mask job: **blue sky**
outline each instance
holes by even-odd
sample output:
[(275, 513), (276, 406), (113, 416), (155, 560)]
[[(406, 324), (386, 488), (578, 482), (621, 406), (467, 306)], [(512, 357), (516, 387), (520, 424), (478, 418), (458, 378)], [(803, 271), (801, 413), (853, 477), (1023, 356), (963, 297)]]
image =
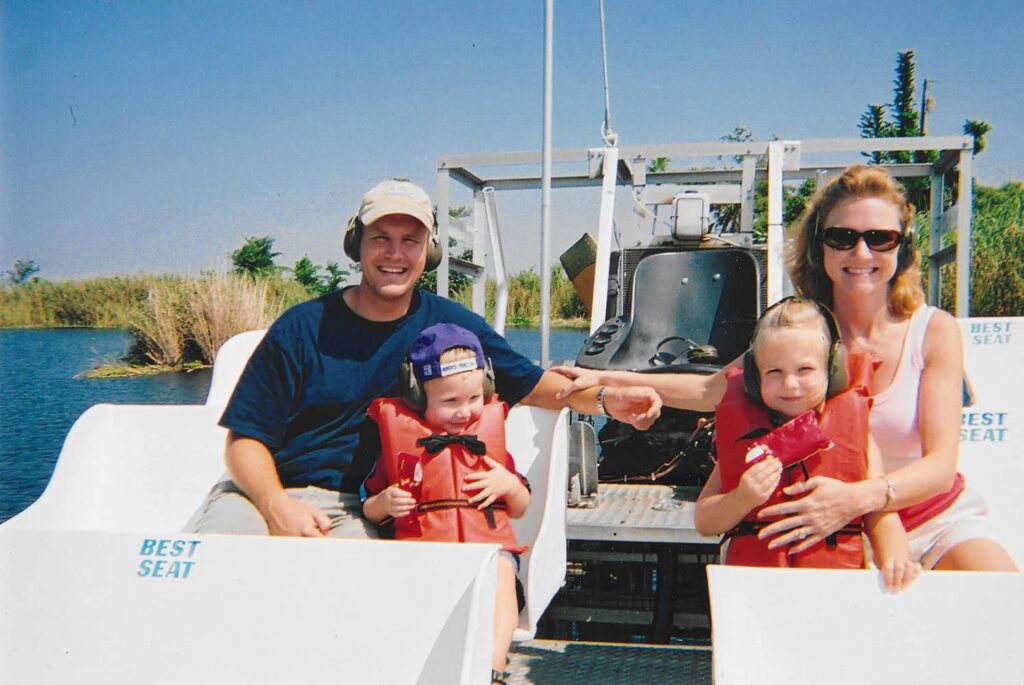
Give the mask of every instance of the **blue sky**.
[[(435, 161), (441, 154), (540, 149), (544, 2), (0, 2), (0, 270), (19, 258), (35, 259), (47, 279), (224, 269), (245, 236), (273, 236), (283, 265), (302, 257), (343, 262), (339, 237), (362, 192), (385, 176), (408, 176), (433, 192)], [(1024, 39), (1024, 3), (901, 2), (874, 12), (861, 2), (655, 2), (606, 0), (613, 123), (622, 144), (678, 143), (715, 140), (742, 124), (762, 138), (856, 137), (858, 118), (869, 103), (890, 103), (897, 51), (915, 49), (918, 79), (930, 78), (936, 103), (928, 131), (938, 135), (959, 135), (965, 117), (993, 122), (988, 148), (975, 163), (978, 181), (993, 185), (1024, 178), (1024, 106), (1019, 51)], [(555, 1), (554, 144), (560, 147), (599, 146), (603, 99), (597, 0)], [(539, 199), (498, 200), (513, 271), (539, 264)], [(555, 256), (597, 222), (597, 197), (582, 191), (564, 201), (554, 195)]]

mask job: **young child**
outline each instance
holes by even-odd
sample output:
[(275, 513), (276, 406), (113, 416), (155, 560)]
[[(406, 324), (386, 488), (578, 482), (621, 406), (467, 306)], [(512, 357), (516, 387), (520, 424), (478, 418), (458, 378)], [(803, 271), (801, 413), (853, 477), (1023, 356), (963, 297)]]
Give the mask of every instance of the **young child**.
[[(743, 370), (727, 372), (727, 391), (716, 411), (716, 465), (699, 497), (695, 514), (696, 529), (704, 535), (723, 534), (722, 563), (755, 566), (789, 566), (827, 568), (863, 568), (865, 564), (861, 531), (866, 532), (872, 546), (874, 564), (882, 571), (886, 587), (894, 592), (906, 588), (921, 572), (920, 564), (910, 561), (907, 537), (896, 512), (872, 513), (798, 554), (786, 549), (767, 549), (768, 540), (759, 540), (756, 533), (770, 522), (756, 517), (760, 508), (786, 500), (783, 488), (818, 474), (854, 483), (869, 477), (884, 477), (880, 459), (868, 430), (868, 413), (872, 404), (867, 389), (873, 363), (864, 355), (846, 355), (840, 341), (838, 327), (827, 308), (807, 299), (787, 298), (767, 310), (755, 327), (751, 350), (745, 354)], [(816, 434), (825, 440), (815, 444), (806, 443), (805, 438)], [(766, 450), (770, 454), (761, 460), (755, 458)], [(766, 449), (757, 444), (774, 445)]]
[(516, 473), (513, 460), (505, 448), (504, 421), (509, 408), (494, 395), (494, 379), (477, 337), (469, 331), (453, 324), (438, 324), (425, 329), (410, 346), (409, 357), (400, 374), (401, 398), (377, 398), (367, 412), (379, 425), (383, 452), (361, 489), (364, 516), (375, 524), (394, 522), (396, 539), (455, 542), (497, 542), (503, 546), (499, 556), (491, 682), (504, 683), (506, 658), (518, 621), (520, 596), (516, 575), (519, 554), (526, 548), (518, 546), (509, 519), (524, 516), (531, 497), (526, 480)]

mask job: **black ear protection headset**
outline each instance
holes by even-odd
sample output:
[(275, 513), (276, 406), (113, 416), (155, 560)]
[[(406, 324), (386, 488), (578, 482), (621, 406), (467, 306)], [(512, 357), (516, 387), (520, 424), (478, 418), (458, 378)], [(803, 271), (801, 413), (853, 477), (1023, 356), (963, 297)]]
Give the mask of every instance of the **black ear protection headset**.
[[(762, 316), (762, 320), (772, 310), (792, 301), (804, 301), (812, 303), (818, 310), (826, 322), (830, 338), (827, 364), (828, 374), (828, 382), (826, 397), (830, 397), (846, 389), (849, 383), (846, 361), (846, 349), (842, 342), (839, 326), (831, 310), (816, 301), (793, 297), (786, 297), (769, 307)], [(752, 347), (743, 356), (743, 380), (744, 388), (749, 399), (759, 406), (762, 406), (760, 374), (756, 362)]]
[[(346, 255), (354, 262), (360, 262), (360, 245), (363, 232), (365, 227), (358, 214), (351, 216), (343, 237), (343, 248)], [(437, 268), (441, 261), (443, 254), (437, 235), (437, 219), (435, 210), (434, 215), (434, 228), (429, 231), (429, 240), (424, 271), (431, 271)]]
[[(422, 413), (426, 408), (426, 395), (422, 385), (414, 372), (413, 364), (408, 358), (400, 365), (398, 374), (399, 392), (400, 398), (412, 409)], [(488, 357), (485, 361), (483, 387), (483, 397), (484, 403), (489, 402), (495, 393), (495, 377), (491, 361)]]

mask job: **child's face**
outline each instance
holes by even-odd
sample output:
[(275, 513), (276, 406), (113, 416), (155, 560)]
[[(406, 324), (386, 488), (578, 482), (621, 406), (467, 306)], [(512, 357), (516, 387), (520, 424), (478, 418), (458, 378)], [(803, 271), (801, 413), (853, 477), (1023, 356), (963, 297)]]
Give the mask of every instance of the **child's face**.
[(483, 388), (484, 370), (477, 369), (427, 381), (424, 385), (427, 402), (423, 417), (427, 424), (434, 428), (450, 434), (459, 435), (481, 415), (483, 406)]
[(820, 404), (825, 399), (828, 382), (827, 364), (828, 348), (818, 328), (800, 327), (774, 329), (762, 335), (759, 340), (755, 354), (756, 363), (760, 374), (762, 400), (767, 407), (787, 417), (792, 418)]

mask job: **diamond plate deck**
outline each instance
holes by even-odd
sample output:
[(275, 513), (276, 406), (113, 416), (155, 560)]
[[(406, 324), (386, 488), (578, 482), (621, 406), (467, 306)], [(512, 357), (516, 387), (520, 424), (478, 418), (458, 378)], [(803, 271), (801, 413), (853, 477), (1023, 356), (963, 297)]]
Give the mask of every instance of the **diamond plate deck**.
[(711, 648), (614, 644), (606, 643), (534, 640), (512, 645), (509, 669), (510, 674), (509, 685), (593, 685), (600, 683), (658, 685), (662, 684), (711, 685)]
[(632, 541), (642, 542), (718, 544), (718, 538), (701, 536), (694, 528), (693, 519), (697, 489), (677, 486), (640, 484), (600, 484), (598, 490), (596, 505), (589, 508), (568, 508), (567, 513), (567, 538), (574, 540)]

